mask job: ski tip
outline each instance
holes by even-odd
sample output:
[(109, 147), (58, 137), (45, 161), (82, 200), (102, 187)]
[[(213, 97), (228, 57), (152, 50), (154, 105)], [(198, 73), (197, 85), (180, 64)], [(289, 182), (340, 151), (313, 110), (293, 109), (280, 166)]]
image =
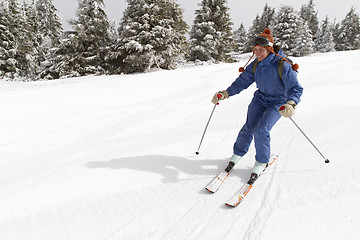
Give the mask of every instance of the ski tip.
[(215, 191), (213, 191), (207, 188), (205, 188), (208, 192), (213, 193), (215, 193)]
[(273, 164), (279, 157), (278, 155), (274, 154), (273, 154), (270, 159), (269, 163), (268, 164), (269, 166)]
[(228, 203), (225, 203), (226, 206), (233, 208), (234, 208), (238, 205), (232, 205)]

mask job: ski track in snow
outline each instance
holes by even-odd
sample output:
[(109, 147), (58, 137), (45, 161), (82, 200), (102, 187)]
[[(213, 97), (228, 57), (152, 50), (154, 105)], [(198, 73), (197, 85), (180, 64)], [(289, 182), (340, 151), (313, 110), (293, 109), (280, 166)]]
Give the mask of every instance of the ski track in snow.
[(233, 142), (245, 120), (247, 108), (255, 89), (255, 85), (231, 98), (221, 102), (216, 108), (198, 156), (194, 155), (213, 106), (210, 101), (215, 92), (226, 88), (238, 75), (237, 69), (244, 63), (224, 64), (177, 69), (173, 71), (158, 71), (145, 74), (110, 76), (92, 76), (52, 81), (20, 83), (0, 81), (0, 100), (3, 104), (3, 116), (0, 121), (0, 157), (0, 240), (44, 239), (61, 240), (130, 240), (134, 239), (168, 240), (242, 239), (247, 240), (300, 240), (307, 239), (336, 240), (340, 239), (355, 240), (360, 234), (360, 187), (359, 136), (360, 104), (358, 100), (360, 67), (359, 50), (315, 55), (292, 59), (300, 65), (299, 79), (304, 88), (304, 94), (293, 118), (323, 154), (331, 161), (327, 164), (289, 119), (282, 118), (272, 131), (272, 152), (279, 154), (279, 158), (258, 181), (242, 203), (236, 208), (229, 208), (224, 204), (248, 179), (254, 162), (255, 150), (253, 144), (217, 193), (211, 195), (204, 188), (218, 172), (225, 168), (232, 153)]

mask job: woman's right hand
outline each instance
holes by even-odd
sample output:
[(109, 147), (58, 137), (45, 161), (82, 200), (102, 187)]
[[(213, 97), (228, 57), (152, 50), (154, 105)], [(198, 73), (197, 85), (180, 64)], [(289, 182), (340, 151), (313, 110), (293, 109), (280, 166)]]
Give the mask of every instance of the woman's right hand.
[(220, 91), (215, 94), (214, 95), (211, 101), (212, 103), (217, 104), (218, 104), (219, 100), (223, 100), (227, 98), (229, 98), (229, 96), (226, 90), (222, 90), (224, 91)]

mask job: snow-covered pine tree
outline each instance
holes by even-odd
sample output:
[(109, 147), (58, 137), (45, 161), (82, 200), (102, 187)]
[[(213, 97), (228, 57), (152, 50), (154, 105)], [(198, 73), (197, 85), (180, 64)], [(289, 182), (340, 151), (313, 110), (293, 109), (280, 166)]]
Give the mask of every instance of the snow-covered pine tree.
[(168, 69), (174, 68), (179, 60), (183, 58), (185, 51), (186, 38), (185, 36), (187, 25), (183, 19), (183, 12), (179, 5), (174, 0), (163, 0), (159, 1), (151, 0), (128, 0), (128, 5), (125, 11), (118, 30), (119, 34), (117, 45), (118, 54), (117, 58), (122, 67), (121, 71), (126, 73), (143, 72), (153, 67)]
[(360, 49), (360, 32), (355, 39), (354, 43), (355, 49)]
[(322, 21), (321, 25), (316, 34), (315, 49), (319, 52), (330, 52), (335, 51), (335, 47), (334, 40), (332, 33), (332, 28), (328, 18), (328, 16), (326, 16), (326, 18)]
[(335, 44), (335, 49), (339, 51), (350, 50), (358, 49), (358, 40), (360, 32), (360, 27), (359, 16), (356, 12), (354, 7), (352, 7), (349, 12), (341, 23), (340, 29), (339, 30), (339, 34), (336, 39), (337, 40)]
[(301, 30), (304, 26), (303, 21), (293, 7), (289, 6), (281, 6), (277, 15), (276, 19), (277, 21), (272, 30), (274, 38), (276, 44), (280, 45), (286, 55), (291, 56), (297, 56), (300, 54), (297, 49), (298, 45), (302, 43), (303, 41), (300, 36), (303, 31)]
[(79, 42), (78, 51), (79, 55), (76, 56), (71, 64), (77, 67), (76, 71), (78, 71), (80, 75), (95, 74), (101, 74), (106, 73), (102, 66), (103, 66), (104, 60), (106, 53), (107, 44), (109, 41), (109, 24), (107, 16), (103, 9), (104, 5), (104, 0), (79, 0), (79, 6), (77, 12), (78, 19), (71, 21), (72, 25), (74, 28)]
[(135, 72), (143, 72), (151, 68), (151, 60), (153, 57), (153, 48), (150, 44), (151, 33), (151, 19), (153, 18), (152, 14), (151, 7), (146, 0), (127, 0), (128, 5), (124, 12), (118, 31), (118, 38), (116, 50), (118, 52), (116, 57), (118, 66), (119, 66), (118, 72), (132, 73)]
[[(16, 15), (15, 17), (9, 8), (10, 2), (6, 0), (0, 3), (0, 78), (12, 79), (12, 78), (16, 77), (18, 70), (16, 66), (16, 51), (17, 47), (16, 38), (13, 31), (11, 29), (13, 22), (16, 21)], [(19, 11), (18, 7), (16, 11)]]
[(118, 62), (117, 56), (118, 58), (118, 53), (116, 49), (116, 44), (119, 37), (116, 25), (116, 21), (109, 21), (109, 31), (108, 29), (110, 39), (108, 43), (108, 47), (106, 53), (104, 65), (104, 69), (106, 69), (107, 73), (110, 74), (114, 74), (121, 73), (121, 64), (119, 60)]
[(249, 29), (246, 43), (244, 47), (244, 52), (251, 52), (253, 49), (253, 42), (256, 37), (257, 36), (261, 33), (262, 33), (265, 28), (269, 28), (271, 29), (275, 22), (275, 9), (271, 7), (267, 4), (265, 4), (265, 6), (261, 15), (260, 17), (257, 13), (252, 25)]
[(317, 15), (318, 12), (315, 11), (315, 6), (316, 6), (313, 0), (309, 0), (309, 2), (307, 5), (303, 5), (301, 8), (300, 13), (300, 17), (306, 21), (310, 30), (313, 40), (317, 39), (316, 38), (315, 36), (318, 30), (319, 24), (318, 18)]
[(257, 14), (254, 20), (252, 25), (249, 29), (248, 31), (246, 43), (245, 43), (243, 51), (246, 52), (251, 52), (253, 51), (254, 39), (264, 30), (261, 25), (260, 18), (261, 17)]
[(185, 36), (188, 26), (183, 19), (183, 11), (175, 0), (149, 0), (150, 4), (158, 5), (158, 8), (154, 8), (154, 15), (155, 17), (152, 21), (154, 27), (151, 32), (152, 38), (150, 44), (152, 45), (155, 52), (155, 56), (152, 67), (155, 67), (165, 69), (174, 69), (180, 61), (184, 59), (186, 51), (186, 36)]
[(341, 32), (340, 31), (341, 23), (337, 22), (335, 18), (332, 24), (332, 35), (334, 39), (334, 47), (336, 52), (338, 50), (336, 45), (340, 42), (340, 38), (339, 37)]
[(50, 66), (41, 73), (41, 77), (51, 78), (80, 76), (92, 74), (104, 74), (106, 71), (103, 66), (105, 65), (105, 59), (108, 49), (107, 44), (110, 42), (109, 37), (109, 23), (107, 19), (107, 16), (103, 9), (104, 4), (103, 0), (79, 0), (78, 8), (76, 13), (78, 18), (70, 21), (75, 31), (66, 33), (64, 39), (62, 39), (61, 44), (51, 60), (54, 64)]
[(293, 56), (299, 57), (308, 55), (312, 54), (315, 50), (314, 49), (314, 43), (312, 37), (314, 36), (312, 36), (310, 28), (308, 26), (308, 22), (307, 22), (303, 20), (302, 28), (301, 26), (299, 29), (299, 34), (296, 40), (295, 48), (293, 49), (292, 50)]
[(59, 17), (56, 12), (58, 11), (53, 4), (52, 0), (37, 0), (36, 5), (36, 10), (38, 21), (38, 25), (37, 38), (39, 45), (39, 50), (38, 52), (40, 65), (43, 68), (45, 68), (53, 63), (49, 61), (53, 53), (60, 44), (60, 39), (63, 32), (63, 28)]
[(21, 65), (26, 72), (27, 77), (34, 80), (38, 73), (40, 68), (39, 55), (40, 48), (39, 43), (37, 36), (38, 30), (38, 24), (39, 20), (36, 9), (35, 2), (36, 1), (32, 0), (29, 3), (24, 0), (22, 10), (22, 26), (24, 29), (24, 36), (22, 39), (24, 52), (26, 52), (26, 59), (22, 62), (25, 64)]
[(275, 22), (275, 13), (276, 15), (275, 9), (271, 7), (266, 3), (264, 8), (263, 11), (262, 15), (260, 17), (259, 21), (259, 25), (260, 33), (266, 28), (271, 28), (271, 26), (273, 26)]
[(4, 25), (2, 27), (2, 31), (4, 31), (4, 36), (0, 37), (5, 39), (0, 50), (5, 55), (0, 56), (0, 67), (1, 75), (11, 79), (16, 79), (26, 80), (26, 78), (33, 75), (34, 71), (33, 59), (35, 55), (34, 42), (34, 34), (32, 31), (25, 11), (26, 7), (21, 8), (17, 0), (4, 0), (1, 4), (2, 14), (6, 19), (6, 20), (2, 17)]
[(247, 36), (245, 28), (243, 24), (241, 23), (239, 28), (233, 32), (233, 37), (235, 44), (236, 47), (235, 47), (234, 51), (238, 53), (244, 53), (244, 47), (247, 40)]
[(63, 29), (60, 18), (56, 12), (58, 11), (53, 4), (53, 0), (37, 0), (36, 4), (36, 8), (39, 21), (38, 25), (39, 31), (41, 35), (41, 46), (43, 47), (50, 48), (59, 44), (60, 42), (61, 34), (63, 33)]
[(64, 37), (60, 41), (60, 46), (51, 50), (50, 57), (48, 54), (47, 58), (48, 64), (45, 65), (44, 68), (39, 77), (45, 79), (56, 79), (62, 77), (72, 77), (81, 76), (77, 70), (79, 66), (72, 66), (77, 56), (81, 54), (79, 51), (80, 42), (76, 32), (74, 31), (68, 31), (64, 33)]
[(190, 41), (189, 60), (194, 61), (210, 61), (212, 62), (227, 61), (231, 60), (228, 54), (234, 47), (234, 43), (231, 37), (232, 36), (231, 27), (233, 24), (228, 13), (229, 9), (227, 6), (227, 0), (204, 0), (199, 4), (200, 8), (195, 11), (196, 14), (193, 26), (190, 32)]

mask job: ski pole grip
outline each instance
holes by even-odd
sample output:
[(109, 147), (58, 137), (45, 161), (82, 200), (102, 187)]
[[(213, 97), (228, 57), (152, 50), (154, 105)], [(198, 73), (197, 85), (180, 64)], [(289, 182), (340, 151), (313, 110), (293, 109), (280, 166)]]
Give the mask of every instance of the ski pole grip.
[[(217, 94), (218, 99), (220, 99), (222, 96), (222, 94), (218, 93), (220, 94)], [(219, 101), (218, 103), (215, 105), (219, 105)]]

